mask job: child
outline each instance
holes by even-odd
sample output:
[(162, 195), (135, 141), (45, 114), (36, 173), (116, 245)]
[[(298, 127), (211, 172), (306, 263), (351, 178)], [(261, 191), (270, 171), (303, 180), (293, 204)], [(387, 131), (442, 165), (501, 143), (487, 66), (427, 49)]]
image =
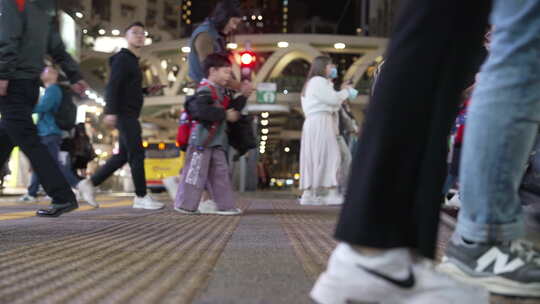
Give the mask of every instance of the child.
[[(241, 214), (241, 210), (235, 207), (232, 187), (230, 179), (225, 150), (228, 145), (227, 132), (227, 122), (237, 122), (241, 115), (237, 110), (232, 108), (227, 110), (231, 102), (225, 93), (224, 88), (231, 77), (232, 67), (227, 55), (220, 53), (215, 53), (208, 56), (203, 63), (206, 79), (202, 80), (196, 93), (196, 97), (186, 104), (186, 109), (197, 123), (192, 129), (186, 154), (186, 160), (175, 202), (175, 210), (185, 214), (201, 214), (236, 215)], [(205, 188), (210, 192), (210, 196), (214, 199), (217, 205), (217, 209), (210, 209), (203, 212), (198, 210), (202, 193)], [(238, 101), (233, 99), (232, 103)]]

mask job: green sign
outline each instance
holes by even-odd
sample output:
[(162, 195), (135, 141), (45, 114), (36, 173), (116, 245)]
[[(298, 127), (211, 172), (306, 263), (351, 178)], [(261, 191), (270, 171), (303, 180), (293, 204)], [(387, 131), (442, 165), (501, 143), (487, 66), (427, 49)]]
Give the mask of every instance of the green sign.
[(277, 97), (276, 93), (277, 87), (276, 83), (259, 83), (257, 86), (257, 90), (256, 95), (257, 99), (257, 103), (264, 104), (275, 104), (276, 102)]

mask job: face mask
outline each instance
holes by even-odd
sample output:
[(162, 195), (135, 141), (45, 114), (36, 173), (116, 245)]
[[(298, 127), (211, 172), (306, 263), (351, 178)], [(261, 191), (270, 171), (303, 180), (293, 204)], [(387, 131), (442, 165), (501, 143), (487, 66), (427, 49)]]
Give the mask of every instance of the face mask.
[(358, 95), (358, 90), (357, 90), (353, 88), (349, 88), (348, 91), (349, 95), (349, 99), (352, 100), (356, 99)]
[(338, 77), (338, 72), (336, 67), (333, 67), (331, 70), (329, 77), (329, 78), (334, 79)]

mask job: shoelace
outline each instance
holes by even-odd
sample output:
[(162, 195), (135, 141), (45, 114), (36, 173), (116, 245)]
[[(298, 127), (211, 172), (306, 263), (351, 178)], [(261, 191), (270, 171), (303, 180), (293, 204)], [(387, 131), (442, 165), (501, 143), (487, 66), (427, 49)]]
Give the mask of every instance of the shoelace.
[(540, 266), (540, 252), (538, 252), (533, 243), (523, 240), (515, 240), (510, 243), (510, 252), (515, 253), (529, 263), (534, 263)]

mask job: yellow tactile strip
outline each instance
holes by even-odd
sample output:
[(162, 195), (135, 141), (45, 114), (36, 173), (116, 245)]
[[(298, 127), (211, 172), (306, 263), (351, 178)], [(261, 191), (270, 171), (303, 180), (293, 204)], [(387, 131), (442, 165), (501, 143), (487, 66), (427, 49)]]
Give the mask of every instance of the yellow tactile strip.
[(182, 215), (173, 211), (162, 211), (145, 216), (129, 219), (86, 234), (19, 248), (0, 253), (0, 302), (5, 303), (190, 303), (198, 290), (205, 287), (210, 272), (239, 222), (241, 217), (211, 216), (196, 216)]
[(302, 206), (295, 204), (276, 201), (272, 203), (275, 214), (279, 217), (283, 227), (290, 240), (295, 252), (302, 264), (307, 275), (314, 280), (325, 268), (330, 254), (337, 244), (332, 236), (337, 218), (337, 207), (314, 207)]

